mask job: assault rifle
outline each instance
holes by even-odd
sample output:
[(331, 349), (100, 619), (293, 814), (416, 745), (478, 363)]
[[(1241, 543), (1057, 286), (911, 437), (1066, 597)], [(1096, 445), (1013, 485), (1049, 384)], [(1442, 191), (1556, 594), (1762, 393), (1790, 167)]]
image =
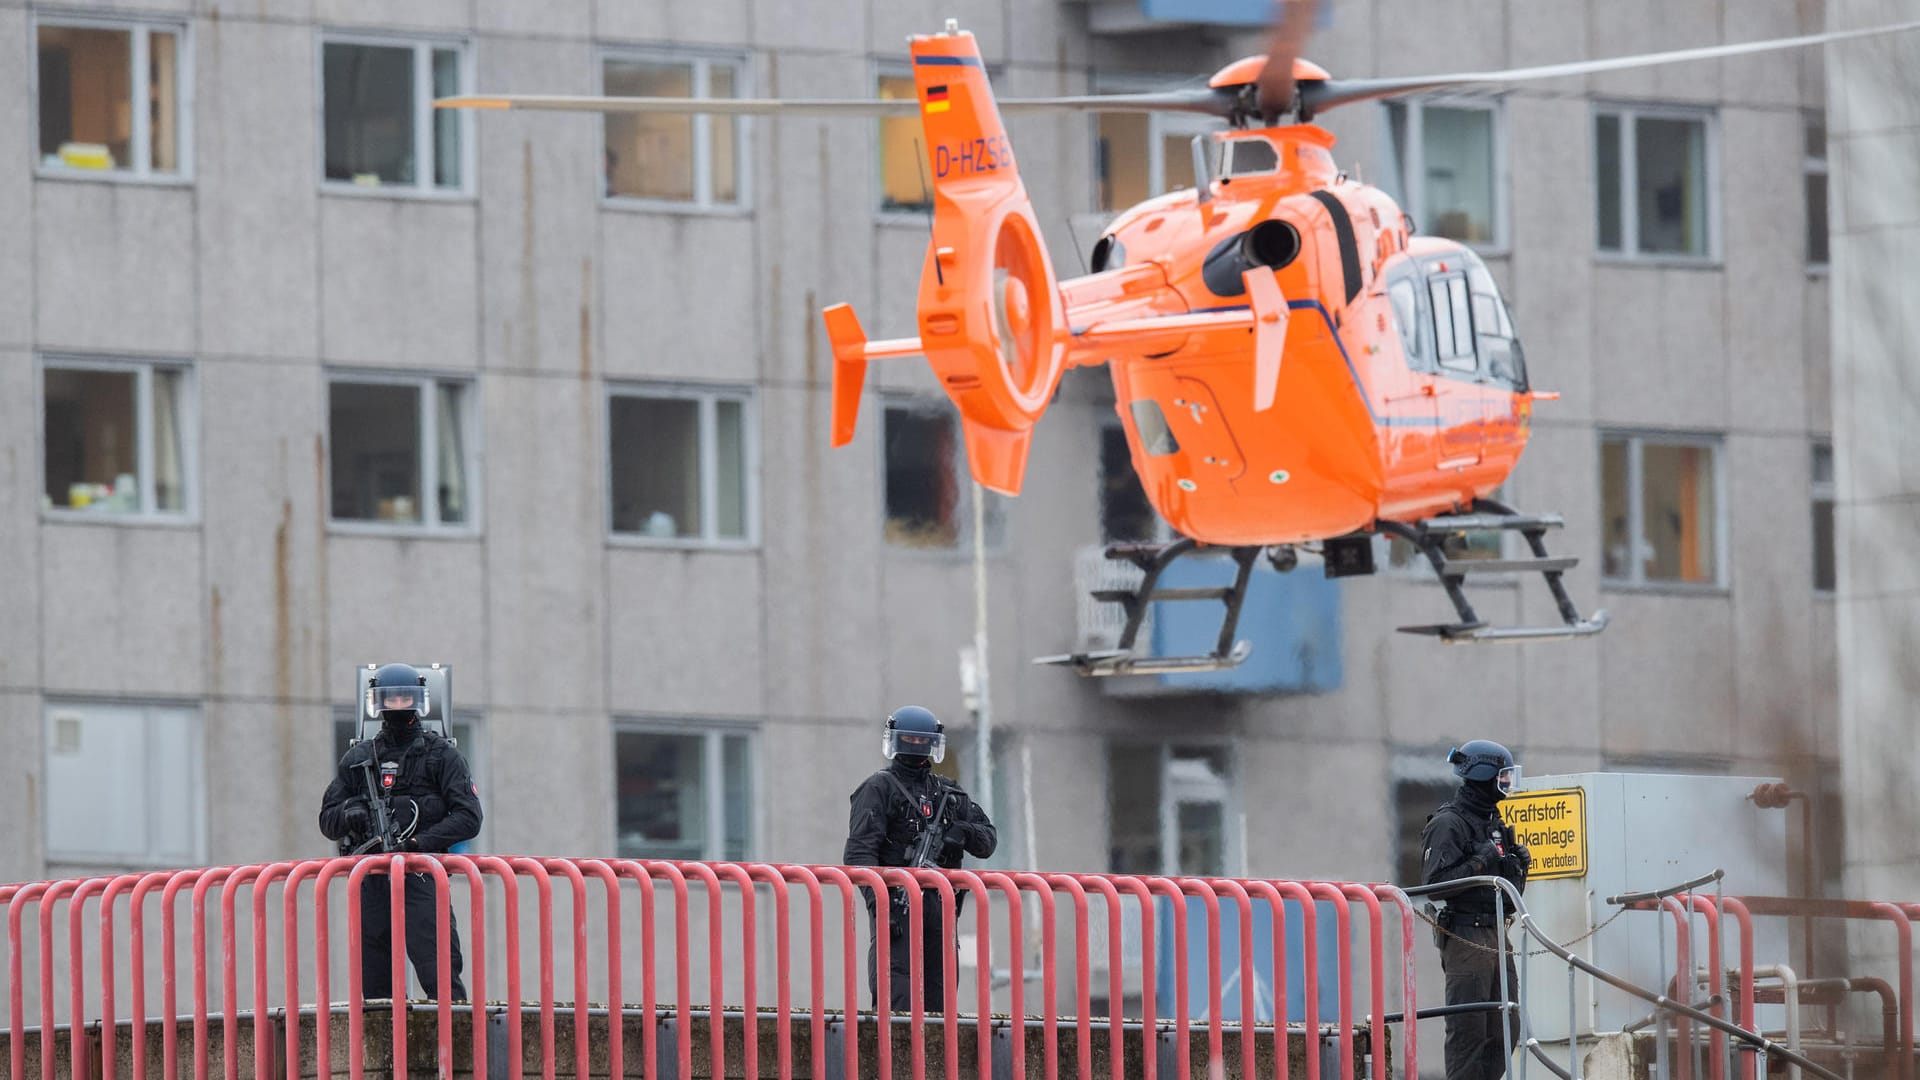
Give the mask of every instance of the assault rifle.
[(412, 835), (419, 823), (419, 806), (413, 802), (412, 820), (403, 824), (397, 821), (385, 792), (398, 776), (399, 763), (379, 763), (380, 778), (376, 780), (374, 759), (371, 755), (356, 766), (362, 773), (373, 826), (372, 833), (356, 846), (348, 847), (350, 840), (342, 841), (343, 854), (357, 855), (376, 850), (386, 853), (402, 850), (402, 842)]
[(938, 858), (945, 845), (946, 835), (948, 830), (945, 819), (952, 797), (951, 789), (943, 789), (940, 799), (931, 818), (925, 821), (917, 839), (908, 852), (908, 865), (915, 868), (939, 869)]

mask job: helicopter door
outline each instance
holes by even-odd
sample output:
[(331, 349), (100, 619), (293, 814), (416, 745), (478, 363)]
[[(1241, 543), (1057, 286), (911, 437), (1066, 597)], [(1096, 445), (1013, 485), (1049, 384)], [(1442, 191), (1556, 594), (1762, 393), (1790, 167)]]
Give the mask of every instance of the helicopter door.
[(1185, 454), (1196, 481), (1211, 477), (1230, 482), (1236, 480), (1245, 470), (1245, 459), (1208, 384), (1196, 378), (1181, 376), (1174, 380), (1175, 396), (1167, 413), (1167, 423)]
[(1433, 319), (1436, 355), (1441, 378), (1436, 399), (1440, 427), (1437, 468), (1448, 470), (1479, 464), (1483, 455), (1484, 393), (1479, 377), (1479, 365), (1467, 277), (1463, 271), (1431, 275), (1427, 281)]

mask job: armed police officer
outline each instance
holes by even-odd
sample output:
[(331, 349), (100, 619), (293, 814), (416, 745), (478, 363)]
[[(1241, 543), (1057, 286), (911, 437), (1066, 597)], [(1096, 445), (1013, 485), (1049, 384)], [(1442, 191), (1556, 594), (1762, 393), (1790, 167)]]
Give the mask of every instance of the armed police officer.
[[(1448, 760), (1461, 783), (1453, 799), (1429, 816), (1423, 832), (1423, 885), (1471, 877), (1498, 876), (1524, 891), (1532, 856), (1501, 819), (1497, 804), (1511, 792), (1521, 770), (1503, 744), (1475, 739), (1449, 751)], [(1447, 903), (1436, 919), (1448, 1005), (1492, 1003), (1502, 1000), (1500, 956), (1506, 937), (1496, 906), (1495, 887), (1487, 885), (1441, 893)], [(1518, 1036), (1517, 1020), (1496, 1009), (1449, 1014), (1446, 1021), (1445, 1070), (1447, 1080), (1497, 1080), (1504, 1072)], [(1505, 1001), (1516, 1001), (1517, 974), (1510, 945), (1505, 945)]]
[[(397, 663), (381, 666), (370, 679), (363, 707), (382, 722), (377, 737), (350, 746), (325, 793), (319, 815), (319, 828), (329, 839), (340, 842), (342, 853), (383, 852), (443, 853), (478, 834), (483, 812), (466, 761), (451, 741), (420, 725), (420, 716), (431, 708), (424, 677), (412, 666)], [(392, 997), (390, 910), (390, 881), (383, 875), (365, 875), (360, 892), (361, 916), (362, 995), (369, 999)], [(426, 872), (405, 875), (405, 948), (428, 998), (438, 998), (435, 883)], [(448, 919), (452, 1001), (467, 1001), (457, 926), (450, 908)]]
[[(847, 865), (959, 868), (965, 855), (988, 859), (997, 847), (997, 833), (987, 815), (958, 785), (932, 772), (932, 765), (944, 759), (945, 729), (929, 709), (910, 705), (895, 710), (886, 720), (882, 748), (889, 767), (873, 774), (852, 793), (849, 832), (843, 859)], [(923, 1007), (930, 1012), (944, 1009), (944, 969), (952, 950), (937, 890), (922, 889)], [(912, 1007), (907, 889), (892, 886), (889, 890), (889, 973), (891, 1009), (904, 1012)], [(872, 889), (865, 890), (870, 925), (869, 984), (877, 1008), (876, 899)], [(955, 915), (959, 915), (966, 893), (955, 894)]]

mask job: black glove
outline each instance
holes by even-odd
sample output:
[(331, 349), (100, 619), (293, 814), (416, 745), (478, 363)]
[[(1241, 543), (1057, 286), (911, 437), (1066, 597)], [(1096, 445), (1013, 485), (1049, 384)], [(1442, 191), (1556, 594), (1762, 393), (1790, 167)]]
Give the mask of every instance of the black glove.
[(347, 801), (342, 811), (344, 824), (348, 835), (365, 837), (371, 829), (371, 813), (365, 799), (357, 797)]
[(417, 853), (422, 851), (419, 840), (415, 837), (410, 836), (400, 842), (399, 851), (410, 853)]
[(1501, 867), (1503, 856), (1498, 846), (1490, 840), (1479, 843), (1469, 861), (1470, 867), (1475, 869), (1475, 875), (1481, 875), (1496, 872)]
[(1505, 865), (1505, 876), (1516, 879), (1524, 879), (1530, 871), (1532, 861), (1530, 852), (1525, 845), (1516, 844), (1504, 857)]
[(891, 925), (897, 929), (906, 926), (909, 915), (909, 901), (905, 888), (890, 888), (889, 892)]
[(947, 806), (947, 816), (943, 824), (965, 823), (971, 821), (971, 801), (965, 793), (956, 789), (950, 791)]

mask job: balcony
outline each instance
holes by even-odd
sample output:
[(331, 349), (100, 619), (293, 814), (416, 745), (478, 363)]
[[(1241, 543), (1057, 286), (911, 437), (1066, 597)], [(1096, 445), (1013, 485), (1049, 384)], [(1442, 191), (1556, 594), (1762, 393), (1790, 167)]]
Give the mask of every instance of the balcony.
[[(1309, 559), (1291, 573), (1277, 573), (1263, 560), (1256, 564), (1242, 609), (1236, 636), (1253, 644), (1252, 655), (1239, 667), (1216, 672), (1098, 678), (1102, 690), (1117, 697), (1199, 692), (1256, 693), (1323, 693), (1337, 690), (1342, 684), (1340, 590), (1337, 582), (1325, 578), (1317, 563)], [(1086, 547), (1075, 553), (1075, 578), (1079, 593), (1077, 650), (1115, 649), (1126, 622), (1119, 604), (1092, 600), (1093, 590), (1137, 587), (1143, 574), (1137, 567), (1105, 558), (1104, 547)], [(1153, 604), (1136, 642), (1136, 652), (1158, 656), (1206, 654), (1217, 642), (1223, 611), (1218, 602), (1160, 601)], [(1160, 579), (1164, 588), (1198, 588), (1231, 584), (1234, 564), (1225, 557), (1183, 559), (1167, 568)]]
[(1273, 0), (1089, 0), (1089, 26), (1094, 34), (1124, 34), (1166, 29), (1181, 26), (1211, 26), (1229, 28), (1254, 28), (1267, 25), (1273, 12)]

